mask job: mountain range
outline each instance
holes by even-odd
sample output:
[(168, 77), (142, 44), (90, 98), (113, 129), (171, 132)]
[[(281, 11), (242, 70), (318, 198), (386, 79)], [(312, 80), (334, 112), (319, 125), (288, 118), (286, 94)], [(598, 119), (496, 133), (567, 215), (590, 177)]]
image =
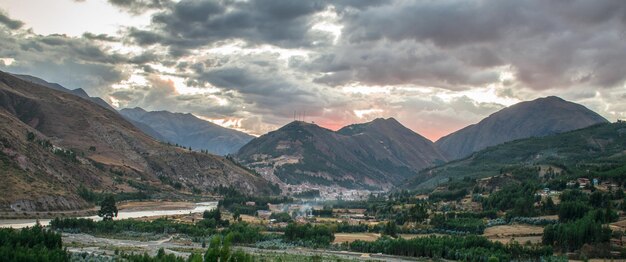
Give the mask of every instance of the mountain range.
[[(252, 194), (273, 194), (277, 192), (274, 184), (339, 186), (347, 188), (388, 189), (395, 187), (424, 190), (433, 188), (441, 181), (457, 176), (485, 177), (494, 175), (506, 165), (564, 162), (583, 159), (610, 161), (624, 156), (619, 148), (624, 130), (623, 123), (609, 124), (607, 120), (583, 106), (555, 97), (548, 97), (520, 103), (501, 110), (480, 121), (433, 142), (405, 127), (393, 118), (381, 118), (365, 123), (349, 125), (336, 131), (330, 130), (311, 123), (296, 121), (256, 138), (241, 132), (221, 127), (188, 114), (159, 111), (149, 112), (140, 108), (124, 109), (118, 112), (100, 98), (91, 97), (81, 89), (71, 90), (35, 77), (0, 73), (0, 169), (6, 182), (0, 185), (0, 211), (59, 210), (79, 209), (90, 205), (78, 192), (84, 190), (122, 194), (138, 193), (156, 197), (208, 193), (220, 186), (233, 187)], [(235, 153), (235, 160), (203, 152), (193, 152), (191, 148), (222, 155)], [(190, 149), (170, 145), (177, 144)]]
[(3, 182), (0, 186), (0, 211), (35, 211), (80, 209), (90, 205), (79, 193), (81, 188), (97, 192), (126, 193), (136, 192), (155, 197), (208, 193), (220, 186), (233, 187), (245, 192), (257, 194), (273, 194), (273, 186), (262, 178), (228, 159), (210, 154), (195, 152), (159, 142), (145, 134), (117, 113), (84, 98), (0, 72), (0, 162)]
[[(137, 107), (135, 108), (124, 108), (119, 111), (126, 119), (142, 131), (147, 134), (160, 141), (174, 143), (186, 147), (198, 150), (202, 149), (214, 154), (223, 155), (234, 153), (254, 137), (248, 134), (232, 129), (226, 128), (198, 118), (191, 114), (175, 113), (167, 111), (154, 111), (148, 112), (141, 108)], [(90, 97), (82, 88), (74, 89), (69, 89), (57, 83), (51, 83), (35, 76), (15, 74), (13, 75), (19, 78), (32, 83), (42, 85), (60, 91), (72, 94), (91, 101), (107, 109), (117, 112), (118, 111), (101, 98), (97, 97)]]
[[(12, 74), (21, 79), (32, 83), (50, 88), (59, 91), (75, 95), (82, 98), (90, 101), (104, 108), (112, 111), (117, 112), (118, 111), (100, 97), (92, 97), (87, 94), (82, 88), (73, 89), (69, 89), (57, 83), (48, 82), (40, 78), (33, 76), (29, 75), (17, 74)], [(149, 126), (143, 123), (135, 121), (131, 119), (126, 119), (142, 131), (147, 134), (160, 141), (166, 141), (166, 139), (158, 132), (154, 130)]]
[(441, 138), (434, 144), (451, 159), (457, 159), (469, 156), (472, 153), (491, 146), (514, 140), (532, 137), (538, 137), (560, 133), (582, 128), (596, 124), (608, 122), (605, 118), (581, 105), (567, 101), (555, 96), (551, 96), (530, 101), (522, 102), (503, 109), (474, 124)]
[(431, 141), (403, 126), (393, 118), (384, 119), (380, 118), (367, 123), (347, 126), (335, 132), (310, 123), (294, 121), (277, 130), (254, 139), (239, 150), (236, 157), (244, 164), (255, 169), (272, 181), (279, 180), (288, 184), (299, 184), (306, 183), (322, 185), (337, 185), (348, 188), (388, 188), (416, 174), (419, 170), (437, 163), (443, 163), (446, 159), (438, 150)]
[(620, 121), (614, 123), (601, 123), (584, 128), (559, 134), (517, 140), (486, 148), (466, 158), (449, 162), (443, 165), (422, 170), (419, 174), (405, 182), (401, 188), (428, 192), (451, 178), (480, 178), (496, 176), (503, 174), (503, 170), (528, 167), (545, 169), (549, 168), (557, 173), (564, 173), (580, 176), (589, 176), (601, 178), (611, 178), (623, 181), (625, 177), (626, 163), (626, 122)]
[(126, 118), (138, 123), (148, 126), (150, 130), (155, 130), (160, 138), (159, 140), (177, 144), (194, 149), (204, 149), (211, 153), (221, 155), (225, 155), (237, 152), (241, 147), (254, 138), (246, 133), (226, 128), (198, 118), (192, 114), (174, 113), (166, 111), (153, 111), (149, 112), (141, 108), (126, 108), (119, 111)]

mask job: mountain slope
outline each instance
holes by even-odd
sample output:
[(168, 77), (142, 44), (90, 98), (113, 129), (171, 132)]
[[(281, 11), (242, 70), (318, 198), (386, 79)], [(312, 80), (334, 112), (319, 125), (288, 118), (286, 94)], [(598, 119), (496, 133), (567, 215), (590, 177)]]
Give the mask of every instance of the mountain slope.
[(73, 94), (82, 98), (92, 101), (92, 102), (112, 111), (117, 111), (105, 101), (99, 97), (90, 97), (82, 88), (78, 88), (73, 90), (67, 88), (57, 83), (51, 83), (44, 80), (40, 78), (28, 75), (13, 74), (17, 77), (23, 80), (36, 84), (48, 87), (55, 90)]
[[(55, 90), (60, 91), (67, 93), (73, 94), (80, 97), (88, 100), (111, 111), (117, 112), (117, 110), (115, 109), (105, 101), (99, 97), (90, 97), (82, 88), (78, 88), (73, 90), (68, 89), (61, 85), (56, 83), (51, 83), (44, 80), (40, 78), (29, 75), (24, 75), (14, 74), (14, 76), (26, 81), (36, 84), (48, 87)], [(132, 120), (133, 119), (126, 118), (126, 120), (130, 122), (135, 126), (145, 133), (156, 139), (160, 141), (168, 141), (161, 134), (154, 130), (149, 126), (143, 123)]]
[(582, 128), (596, 124), (608, 122), (605, 118), (581, 105), (567, 101), (553, 96), (519, 103), (501, 110), (482, 120), (478, 124), (471, 125), (444, 137), (435, 142), (436, 146), (452, 159), (464, 158), (472, 153), (491, 146), (518, 139), (545, 136)]
[(134, 108), (132, 109), (123, 109), (119, 112), (127, 118), (139, 123), (145, 124), (157, 132), (164, 140), (160, 140), (178, 144), (187, 147), (194, 149), (205, 149), (214, 154), (225, 155), (235, 152), (254, 137), (242, 132), (226, 128), (198, 118), (191, 114), (174, 113), (166, 111), (156, 111), (148, 112), (140, 108)]
[(499, 175), (503, 169), (519, 166), (523, 167), (543, 165), (550, 166), (554, 169), (561, 169), (567, 174), (594, 177), (616, 178), (621, 175), (621, 181), (626, 178), (626, 123), (621, 121), (616, 123), (604, 123), (585, 128), (554, 135), (518, 140), (487, 148), (478, 152), (467, 158), (450, 162), (440, 166), (423, 170), (416, 176), (403, 183), (403, 188), (424, 191), (432, 190), (439, 184), (446, 181), (450, 178), (460, 178), (464, 177), (477, 178)]
[(140, 131), (115, 112), (105, 109), (77, 96), (25, 81), (0, 71), (0, 164), (4, 183), (0, 184), (0, 211), (12, 212), (74, 209), (89, 206), (87, 202), (78, 195), (78, 190), (83, 187), (97, 192), (128, 193), (136, 192), (150, 196), (175, 196), (183, 194), (208, 192), (219, 186), (231, 186), (250, 193), (269, 194), (271, 186), (267, 181), (225, 158), (190, 151), (160, 143)]
[(446, 160), (434, 146), (432, 142), (404, 127), (394, 119), (389, 119), (377, 119), (368, 123), (348, 126), (336, 132), (305, 122), (295, 121), (275, 131), (254, 139), (239, 150), (237, 156), (242, 162), (255, 169), (272, 181), (279, 180), (288, 184), (297, 184), (308, 183), (322, 185), (337, 185), (349, 188), (388, 188), (408, 177), (414, 175), (418, 170)]

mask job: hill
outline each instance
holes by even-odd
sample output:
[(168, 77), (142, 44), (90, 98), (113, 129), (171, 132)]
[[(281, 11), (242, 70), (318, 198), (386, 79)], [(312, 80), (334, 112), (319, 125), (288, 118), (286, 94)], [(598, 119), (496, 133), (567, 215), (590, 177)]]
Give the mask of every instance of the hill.
[(109, 110), (116, 111), (114, 108), (105, 101), (99, 97), (91, 97), (81, 88), (73, 89), (69, 89), (57, 83), (51, 83), (44, 80), (35, 76), (27, 75), (14, 74), (14, 76), (26, 81), (51, 88), (55, 90), (73, 94), (80, 97), (88, 100)]
[[(23, 80), (59, 91), (60, 91), (78, 96), (94, 103), (107, 109), (116, 112), (118, 111), (110, 105), (105, 101), (99, 97), (91, 97), (81, 88), (71, 90), (57, 83), (51, 83), (44, 80), (40, 78), (29, 75), (12, 74), (15, 76)], [(127, 118), (127, 121), (131, 122), (135, 126), (145, 133), (160, 141), (165, 141), (167, 140), (157, 132), (147, 125)]]
[(237, 157), (243, 163), (265, 175), (271, 181), (281, 181), (288, 184), (298, 184), (307, 183), (321, 185), (337, 185), (347, 188), (388, 188), (413, 175), (421, 169), (446, 160), (430, 141), (403, 126), (393, 118), (388, 119), (377, 119), (368, 123), (347, 126), (336, 132), (309, 123), (294, 121), (275, 131), (254, 139), (239, 150)]
[(597, 124), (586, 128), (559, 134), (542, 137), (518, 140), (487, 148), (478, 152), (467, 158), (450, 162), (443, 165), (423, 170), (416, 176), (410, 179), (404, 184), (403, 188), (424, 191), (428, 191), (445, 182), (450, 178), (479, 178), (499, 175), (505, 170), (520, 167), (531, 167), (546, 166), (553, 170), (562, 170), (561, 175), (597, 177), (624, 181), (626, 173), (626, 123), (622, 122)]
[(208, 193), (220, 186), (233, 187), (245, 192), (260, 194), (270, 194), (272, 187), (267, 181), (227, 159), (215, 155), (193, 152), (161, 143), (143, 133), (117, 113), (106, 109), (78, 96), (19, 79), (9, 74), (0, 72), (0, 162), (3, 182), (0, 186), (0, 212), (14, 212), (79, 209), (90, 205), (86, 196), (103, 192), (140, 197), (156, 197)]
[(156, 138), (162, 141), (167, 142), (174, 143), (197, 150), (200, 149), (208, 150), (208, 152), (220, 155), (225, 155), (237, 152), (241, 147), (254, 138), (254, 137), (245, 133), (235, 130), (223, 127), (218, 125), (198, 118), (191, 114), (174, 113), (166, 111), (154, 111), (148, 112), (140, 108), (127, 109), (120, 109), (120, 113), (129, 119), (147, 126), (156, 131), (162, 139)]
[(436, 146), (451, 159), (457, 159), (462, 158), (487, 147), (518, 139), (533, 137), (538, 137), (560, 133), (590, 126), (596, 124), (608, 122), (605, 118), (581, 105), (566, 101), (560, 98), (552, 96), (519, 103), (501, 110), (482, 120), (478, 124), (471, 125), (444, 137), (435, 142)]

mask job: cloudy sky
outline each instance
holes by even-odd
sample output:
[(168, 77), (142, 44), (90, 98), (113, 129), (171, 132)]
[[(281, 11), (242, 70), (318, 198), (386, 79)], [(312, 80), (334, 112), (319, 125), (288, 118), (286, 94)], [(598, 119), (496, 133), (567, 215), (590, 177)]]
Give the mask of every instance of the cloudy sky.
[(379, 0), (284, 0), (228, 0), (214, 1), (180, 0), (0, 0), (0, 70), (33, 75), (72, 88), (84, 88), (91, 96), (100, 96), (118, 108), (139, 106), (145, 109), (192, 113), (206, 120), (259, 135), (292, 121), (295, 111), (322, 126), (335, 129), (350, 123), (363, 122), (379, 117), (394, 117), (410, 128), (432, 140), (475, 122), (504, 107), (520, 101), (552, 95), (583, 104), (612, 121), (626, 117), (626, 1), (620, 0), (474, 0), (391, 1)]

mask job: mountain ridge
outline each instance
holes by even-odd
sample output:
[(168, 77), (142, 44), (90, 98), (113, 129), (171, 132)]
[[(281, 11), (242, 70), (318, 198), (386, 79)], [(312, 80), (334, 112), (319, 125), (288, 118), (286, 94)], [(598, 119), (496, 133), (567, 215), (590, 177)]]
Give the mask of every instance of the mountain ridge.
[(138, 107), (134, 108), (125, 108), (118, 111), (126, 118), (146, 125), (157, 132), (163, 139), (162, 141), (179, 144), (179, 145), (192, 148), (197, 150), (202, 149), (214, 154), (223, 155), (234, 153), (254, 137), (243, 132), (227, 128), (221, 126), (199, 118), (192, 114), (188, 113), (175, 113), (164, 110), (156, 111), (147, 111)]
[(349, 188), (388, 188), (414, 174), (420, 169), (446, 159), (434, 146), (432, 142), (403, 126), (393, 118), (379, 119), (366, 123), (349, 125), (337, 131), (333, 131), (314, 124), (298, 121), (291, 122), (276, 130), (254, 139), (238, 151), (237, 158), (248, 166), (268, 175), (267, 179), (273, 182), (279, 180), (287, 184), (295, 184), (308, 183), (324, 185), (337, 185)]
[(488, 116), (477, 123), (470, 125), (436, 140), (435, 145), (451, 159), (457, 159), (462, 158), (487, 147), (518, 139), (555, 134), (582, 128), (595, 124), (609, 122), (605, 118), (582, 105), (567, 101), (555, 96), (549, 96), (519, 103), (503, 109)]
[(87, 92), (83, 88), (71, 89), (67, 88), (57, 83), (52, 83), (40, 78), (31, 75), (17, 74), (11, 74), (23, 80), (36, 84), (48, 87), (55, 90), (70, 93), (93, 102), (98, 105), (112, 111), (117, 111), (113, 107), (101, 98), (99, 97), (93, 97), (89, 96)]
[(422, 170), (414, 177), (406, 180), (401, 188), (422, 191), (427, 191), (435, 188), (441, 183), (450, 179), (469, 178), (481, 178), (501, 175), (503, 169), (518, 167), (534, 167), (543, 166), (569, 174), (592, 177), (596, 175), (624, 176), (626, 168), (626, 122), (620, 121), (613, 123), (600, 123), (584, 128), (546, 136), (520, 139), (489, 147), (479, 151), (465, 158), (451, 161), (441, 165)]
[(226, 158), (182, 149), (159, 142), (142, 132), (116, 112), (106, 109), (78, 96), (23, 80), (0, 71), (0, 151), (0, 163), (4, 181), (0, 187), (0, 211), (11, 212), (73, 210), (88, 207), (89, 203), (79, 195), (79, 188), (100, 192), (121, 193), (126, 194), (135, 193), (149, 197), (179, 197), (188, 194), (208, 194), (220, 186), (233, 187), (246, 192), (261, 194), (273, 194), (272, 185), (257, 175), (252, 173)]

